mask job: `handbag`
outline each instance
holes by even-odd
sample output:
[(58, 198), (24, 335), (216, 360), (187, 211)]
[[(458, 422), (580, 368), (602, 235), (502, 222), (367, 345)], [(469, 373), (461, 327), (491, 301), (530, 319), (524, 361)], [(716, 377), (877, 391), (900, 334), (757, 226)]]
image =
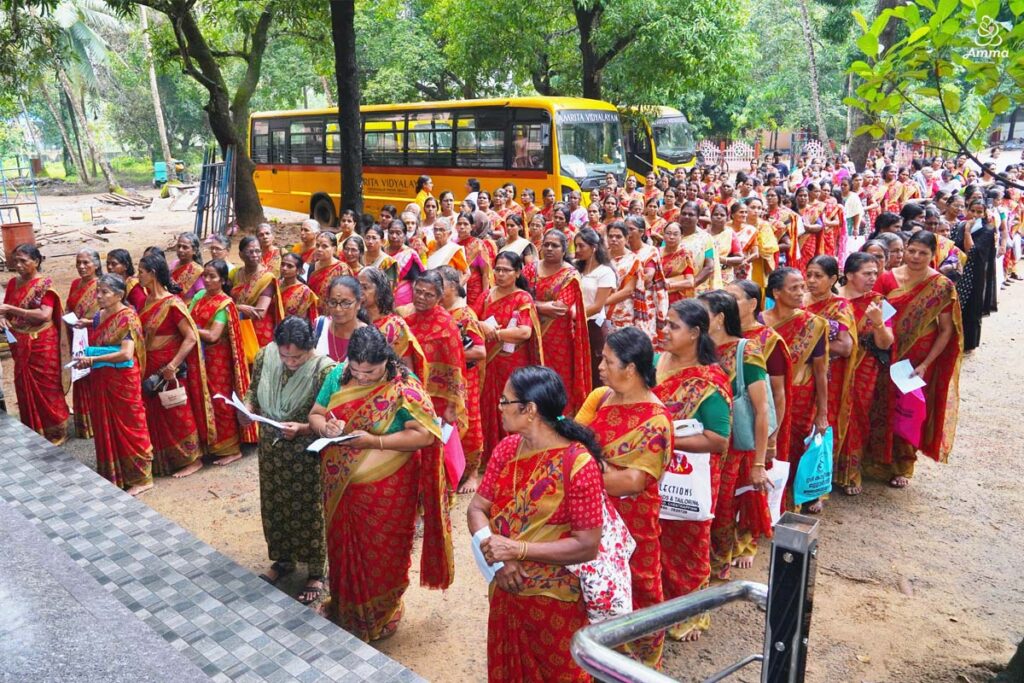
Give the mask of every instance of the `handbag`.
[[(185, 386), (176, 377), (174, 381), (175, 388), (166, 388), (157, 394), (160, 400), (162, 406), (166, 409), (168, 409), (187, 404), (187, 394)], [(164, 383), (165, 388), (168, 385)]]
[(925, 397), (920, 387), (908, 393), (899, 395), (895, 403), (891, 424), (894, 435), (901, 437), (916, 449), (920, 447), (923, 426), (927, 416)]
[[(735, 449), (749, 451), (755, 449), (755, 430), (754, 409), (747, 388), (744, 376), (742, 360), (745, 347), (748, 340), (743, 339), (737, 344), (736, 361), (736, 386), (734, 386), (732, 444)], [(770, 381), (765, 381), (768, 409), (768, 434), (776, 431), (778, 424)]]
[[(613, 506), (607, 494), (602, 494), (602, 530), (598, 554), (593, 561), (566, 566), (579, 579), (589, 622), (593, 624), (601, 621), (630, 613), (633, 607), (631, 574), (629, 560), (636, 547), (636, 543), (618, 512)], [(565, 477), (569, 471), (564, 469)]]
[[(659, 519), (678, 521), (707, 521), (713, 519), (710, 453), (696, 453), (674, 450), (672, 462), (665, 470), (659, 482), (659, 492), (661, 499)], [(681, 420), (674, 423), (675, 437), (691, 436), (703, 432), (703, 425), (697, 420)]]

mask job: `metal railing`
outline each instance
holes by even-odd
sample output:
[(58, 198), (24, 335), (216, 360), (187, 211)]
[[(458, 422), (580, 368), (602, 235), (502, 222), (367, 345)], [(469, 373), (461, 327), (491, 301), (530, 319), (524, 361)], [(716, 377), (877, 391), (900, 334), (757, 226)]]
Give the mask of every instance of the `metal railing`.
[(753, 602), (766, 611), (764, 648), (762, 653), (749, 655), (711, 675), (704, 683), (714, 683), (755, 662), (762, 662), (761, 683), (801, 683), (804, 677), (816, 565), (818, 521), (813, 518), (786, 512), (776, 526), (772, 546), (768, 585), (746, 581), (736, 581), (696, 592), (613, 619), (588, 626), (575, 634), (571, 646), (572, 655), (581, 667), (601, 681), (621, 683), (671, 683), (673, 679), (634, 660), (613, 649), (638, 638), (666, 629), (689, 618), (739, 600)]

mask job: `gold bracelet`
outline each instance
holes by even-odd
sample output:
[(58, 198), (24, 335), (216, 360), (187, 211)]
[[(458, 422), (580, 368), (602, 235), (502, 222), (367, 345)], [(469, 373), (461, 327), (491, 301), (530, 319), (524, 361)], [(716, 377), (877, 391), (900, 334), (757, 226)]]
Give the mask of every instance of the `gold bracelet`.
[(520, 553), (518, 559), (520, 562), (526, 559), (528, 552), (528, 543), (523, 540)]
[(753, 467), (765, 468), (766, 467), (764, 463), (753, 463), (752, 466)]

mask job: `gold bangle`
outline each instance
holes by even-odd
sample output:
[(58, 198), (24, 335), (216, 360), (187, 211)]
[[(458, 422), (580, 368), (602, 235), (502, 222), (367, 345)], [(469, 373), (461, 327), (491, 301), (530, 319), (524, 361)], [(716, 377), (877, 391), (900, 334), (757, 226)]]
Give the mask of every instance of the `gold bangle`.
[(752, 466), (753, 467), (765, 468), (766, 467), (764, 463), (753, 463)]
[(528, 542), (522, 541), (520, 551), (517, 557), (517, 561), (521, 561), (525, 560), (527, 555), (528, 549)]

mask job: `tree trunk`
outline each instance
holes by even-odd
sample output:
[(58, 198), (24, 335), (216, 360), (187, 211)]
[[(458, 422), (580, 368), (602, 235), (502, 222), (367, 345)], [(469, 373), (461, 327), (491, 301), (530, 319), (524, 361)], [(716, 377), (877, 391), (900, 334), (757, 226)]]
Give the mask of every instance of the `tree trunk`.
[[(847, 113), (846, 132), (844, 138), (848, 143), (852, 135), (853, 130), (852, 126), (853, 114), (854, 107), (847, 107)], [(852, 98), (854, 94), (853, 83), (853, 74), (849, 73), (847, 81), (847, 97)]]
[(148, 66), (150, 85), (159, 139), (163, 156), (167, 169), (167, 180), (177, 180), (174, 163), (169, 144), (166, 125), (162, 108), (151, 44), (147, 11), (147, 7), (141, 6), (140, 13), (143, 40)]
[(79, 176), (80, 181), (88, 182), (88, 177), (85, 171), (84, 165), (80, 157), (75, 155), (71, 140), (65, 127), (61, 116), (49, 94), (48, 90), (45, 83), (41, 83), (39, 89), (43, 96), (44, 102), (54, 119), (60, 133), (66, 152), (70, 157)]
[(600, 11), (598, 2), (589, 7), (584, 7), (578, 2), (574, 2), (574, 9), (578, 27), (581, 58), (582, 88), (582, 96), (586, 98), (600, 100), (602, 87), (602, 70), (592, 42), (592, 34)]
[(67, 113), (68, 118), (74, 139), (78, 159), (81, 165), (82, 174), (81, 179), (85, 184), (91, 184), (91, 178), (85, 164), (85, 158), (81, 144), (81, 137), (79, 134), (77, 120), (74, 114), (70, 101), (70, 94), (58, 83), (58, 92), (62, 102), (62, 110)]
[(334, 106), (332, 90), (330, 88), (329, 82), (326, 76), (321, 75), (319, 78), (321, 82), (325, 98), (326, 106), (329, 108)]
[(803, 31), (808, 53), (809, 63), (809, 71), (812, 99), (818, 131), (819, 141), (824, 145), (828, 145), (828, 136), (821, 107), (819, 80), (813, 41), (813, 36), (807, 4), (807, 0), (800, 0), (800, 7)]
[(355, 16), (354, 0), (330, 0), (332, 37), (334, 49), (339, 108), (338, 120), (340, 144), (341, 209), (352, 209), (361, 214), (363, 205), (362, 187), (361, 122), (359, 107), (360, 93), (356, 55)]
[[(851, 139), (848, 145), (848, 154), (858, 170), (863, 171), (867, 160), (868, 152), (874, 144), (874, 140), (867, 132)], [(895, 34), (898, 23), (890, 19), (879, 37), (879, 43), (887, 47), (893, 45), (895, 41)], [(897, 5), (902, 4), (900, 0), (877, 0), (873, 17), (879, 17), (886, 9), (894, 9)], [(851, 129), (856, 130), (868, 122), (866, 114), (859, 109), (854, 108), (852, 112)]]
[(107, 184), (109, 192), (117, 192), (121, 190), (117, 182), (110, 164), (100, 153), (95, 143), (83, 110), (80, 104), (74, 97), (73, 89), (69, 79), (62, 66), (57, 66), (57, 76), (72, 106), (73, 115), (78, 122), (79, 128), (83, 131), (87, 147), (93, 161), (99, 165)]

